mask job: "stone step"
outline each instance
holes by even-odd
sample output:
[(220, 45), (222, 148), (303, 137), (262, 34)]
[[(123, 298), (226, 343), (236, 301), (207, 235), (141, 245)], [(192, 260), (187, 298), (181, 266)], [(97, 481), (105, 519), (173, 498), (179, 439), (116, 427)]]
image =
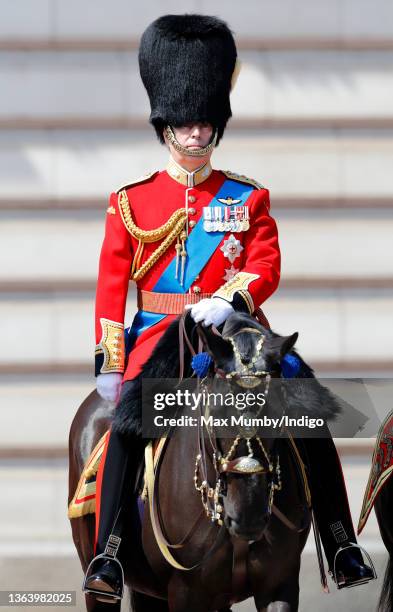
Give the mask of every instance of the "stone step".
[[(342, 210), (333, 209), (321, 210), (300, 209), (290, 210), (275, 209), (272, 196), (272, 213), (278, 224), (282, 257), (282, 279), (295, 282), (298, 277), (322, 282), (331, 278), (347, 280), (370, 278), (373, 282), (386, 279), (388, 285), (393, 273), (393, 244), (391, 238), (393, 231), (393, 208), (380, 209)], [(94, 284), (97, 272), (99, 255), (104, 231), (105, 209), (101, 210), (45, 210), (41, 211), (11, 210), (3, 211), (0, 229), (0, 253), (12, 262), (12, 266), (2, 268), (0, 275), (0, 284), (6, 282), (53, 281), (68, 282), (72, 288), (72, 281), (87, 281)]]
[[(288, 334), (298, 330), (300, 337), (297, 345), (303, 357), (311, 363), (315, 361), (323, 362), (325, 369), (331, 362), (333, 369), (337, 363), (366, 362), (366, 369), (373, 368), (373, 362), (391, 361), (391, 348), (393, 340), (393, 329), (391, 323), (391, 314), (393, 307), (393, 289), (371, 290), (343, 288), (335, 291), (328, 289), (309, 290), (281, 289), (263, 306), (273, 328), (280, 334)], [(0, 366), (11, 372), (13, 367), (22, 368), (26, 366), (36, 369), (42, 364), (47, 370), (48, 364), (76, 366), (84, 363), (93, 365), (94, 337), (94, 294), (81, 291), (44, 294), (9, 294), (0, 301), (0, 335), (2, 339), (2, 350), (0, 356)], [(130, 324), (135, 310), (135, 293), (130, 291), (125, 325)], [(22, 347), (19, 340), (22, 336), (25, 340)], [(370, 338), (367, 331), (371, 329)]]
[[(254, 178), (270, 188), (272, 197), (312, 197), (364, 199), (391, 197), (393, 193), (393, 129), (387, 130), (315, 130), (261, 129), (234, 131), (229, 130), (214, 155), (213, 163), (216, 168), (230, 169)], [(101, 199), (112, 191), (151, 170), (165, 168), (167, 161), (167, 150), (159, 145), (151, 128), (140, 130), (74, 130), (0, 131), (0, 167), (8, 170), (1, 175), (0, 198), (12, 199), (88, 197)]]
[[(346, 50), (326, 50), (256, 51), (243, 49), (240, 53), (242, 69), (232, 95), (232, 109), (235, 120), (304, 121), (326, 121), (338, 119), (349, 121), (393, 118), (392, 108), (389, 102), (393, 94), (393, 50), (354, 51)], [(149, 111), (148, 99), (140, 78), (136, 50), (130, 51), (83, 51), (0, 52), (0, 87), (3, 93), (0, 100), (0, 122), (14, 121), (15, 127), (29, 121), (47, 121), (66, 120), (84, 124), (95, 120), (106, 121), (125, 119), (141, 119), (145, 121)]]
[(117, 0), (115, 6), (108, 0), (90, 0), (81, 4), (76, 0), (70, 0), (66, 4), (60, 0), (35, 0), (33, 11), (29, 0), (24, 0), (16, 3), (11, 0), (3, 0), (2, 20), (0, 26), (0, 37), (8, 39), (38, 38), (61, 39), (121, 38), (126, 39), (140, 35), (143, 29), (154, 19), (166, 12), (171, 13), (196, 12), (217, 15), (227, 21), (237, 36), (263, 36), (269, 39), (287, 37), (296, 39), (305, 37), (318, 38), (336, 37), (342, 39), (354, 37), (370, 38), (390, 38), (393, 9), (389, 0), (377, 0), (373, 3), (360, 3), (356, 0), (334, 0), (328, 5), (322, 0), (303, 0), (301, 6), (291, 1), (275, 4), (265, 0), (248, 0), (240, 10), (237, 0), (185, 0), (180, 4), (176, 1), (166, 2), (165, 9), (159, 0), (152, 0), (140, 9), (125, 0)]
[(0, 394), (1, 404), (4, 408), (4, 417), (0, 434), (0, 457), (17, 457), (23, 451), (24, 456), (29, 453), (31, 457), (39, 458), (44, 453), (50, 454), (54, 457), (59, 457), (68, 444), (68, 434), (72, 420), (79, 406), (95, 387), (95, 379), (92, 367), (90, 374), (35, 376), (25, 374), (1, 377)]

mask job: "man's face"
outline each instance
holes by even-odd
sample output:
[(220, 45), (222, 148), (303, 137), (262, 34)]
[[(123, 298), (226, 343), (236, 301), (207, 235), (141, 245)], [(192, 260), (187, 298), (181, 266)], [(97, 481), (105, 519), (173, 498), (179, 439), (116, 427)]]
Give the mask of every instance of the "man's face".
[(193, 123), (178, 127), (173, 128), (176, 138), (181, 145), (191, 150), (196, 150), (204, 147), (208, 145), (211, 139), (213, 131), (211, 124), (207, 123)]
[[(178, 142), (184, 147), (191, 150), (195, 150), (206, 147), (210, 143), (213, 132), (213, 128), (211, 124), (207, 123), (194, 123), (172, 128)], [(179, 152), (174, 148), (172, 144), (168, 142), (166, 135), (164, 134), (165, 140), (169, 148), (172, 158), (180, 165), (191, 171), (208, 162), (212, 154), (212, 150), (200, 157), (193, 157)]]

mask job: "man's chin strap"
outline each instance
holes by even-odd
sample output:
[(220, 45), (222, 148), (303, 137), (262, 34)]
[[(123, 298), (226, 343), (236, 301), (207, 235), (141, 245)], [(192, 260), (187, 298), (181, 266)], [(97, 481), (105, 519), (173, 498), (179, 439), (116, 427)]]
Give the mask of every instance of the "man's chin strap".
[(168, 125), (164, 128), (165, 134), (168, 140), (177, 151), (182, 154), (187, 156), (194, 157), (200, 157), (204, 156), (209, 153), (213, 150), (216, 144), (217, 138), (217, 131), (215, 128), (214, 134), (210, 143), (206, 146), (202, 148), (194, 150), (195, 149), (189, 149), (181, 145), (178, 141), (171, 126)]

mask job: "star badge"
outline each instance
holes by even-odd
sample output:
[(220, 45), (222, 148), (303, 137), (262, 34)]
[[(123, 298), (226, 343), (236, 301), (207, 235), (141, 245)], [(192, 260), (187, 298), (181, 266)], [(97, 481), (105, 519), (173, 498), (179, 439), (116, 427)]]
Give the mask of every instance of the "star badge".
[(228, 281), (232, 279), (240, 270), (236, 268), (232, 265), (231, 268), (225, 270), (225, 274), (223, 277), (224, 281)]
[(114, 207), (113, 206), (109, 206), (107, 209), (107, 213), (110, 214), (115, 215), (116, 213), (116, 211)]
[(240, 240), (236, 239), (232, 233), (227, 240), (225, 240), (221, 249), (225, 257), (227, 257), (232, 264), (235, 259), (239, 256), (243, 249), (243, 247), (240, 242)]
[(240, 199), (234, 199), (230, 196), (225, 197), (227, 198), (218, 198), (218, 201), (223, 204), (230, 206), (231, 205), (235, 205), (240, 203), (243, 201)]

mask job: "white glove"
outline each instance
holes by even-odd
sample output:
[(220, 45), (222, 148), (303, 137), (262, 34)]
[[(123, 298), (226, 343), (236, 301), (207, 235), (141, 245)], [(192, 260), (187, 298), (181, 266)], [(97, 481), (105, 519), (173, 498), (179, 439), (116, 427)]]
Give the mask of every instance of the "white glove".
[(186, 304), (184, 309), (191, 310), (191, 315), (195, 322), (202, 322), (202, 326), (208, 326), (212, 324), (218, 326), (223, 323), (234, 310), (231, 304), (222, 298), (216, 297), (211, 298), (206, 298), (201, 300), (195, 304)]
[(123, 377), (122, 373), (113, 372), (108, 373), (100, 374), (97, 377), (97, 391), (101, 398), (107, 401), (113, 402), (117, 402), (119, 398), (120, 394)]

